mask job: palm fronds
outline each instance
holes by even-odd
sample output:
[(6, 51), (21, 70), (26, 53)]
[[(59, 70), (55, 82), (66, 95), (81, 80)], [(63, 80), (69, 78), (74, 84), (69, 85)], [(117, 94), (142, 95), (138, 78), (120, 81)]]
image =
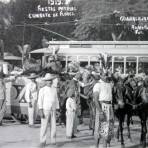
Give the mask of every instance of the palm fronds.
[(100, 53), (99, 55), (99, 59), (101, 63), (102, 64), (100, 64), (102, 69), (108, 69), (109, 67), (109, 63), (112, 58), (112, 56), (110, 54), (106, 53)]

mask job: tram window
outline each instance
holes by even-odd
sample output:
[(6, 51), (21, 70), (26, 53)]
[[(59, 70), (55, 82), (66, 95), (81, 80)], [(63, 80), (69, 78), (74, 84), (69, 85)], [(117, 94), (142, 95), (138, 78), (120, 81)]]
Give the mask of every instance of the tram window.
[(68, 57), (68, 61), (76, 61), (77, 59), (77, 57), (75, 56), (68, 56), (67, 59)]
[(119, 71), (117, 72), (123, 73), (124, 71), (124, 63), (122, 62), (115, 62), (114, 65), (114, 72)]
[(148, 74), (148, 57), (141, 57), (139, 58), (138, 69), (138, 73), (143, 73)]
[(65, 61), (61, 61), (61, 62), (63, 69), (66, 65), (66, 62)]
[(100, 62), (92, 61), (89, 63), (92, 65), (97, 65), (95, 64), (100, 65)]
[(114, 60), (116, 62), (124, 62), (124, 58), (122, 57), (115, 57)]
[(80, 65), (80, 67), (84, 67), (88, 65), (88, 62), (82, 62), (81, 60)]
[(121, 73), (125, 72), (124, 71), (124, 58), (122, 57), (115, 57), (114, 62), (114, 72), (119, 71)]
[(136, 72), (136, 62), (137, 58), (135, 57), (127, 57), (126, 60), (126, 73), (127, 73), (130, 74), (128, 73), (135, 74)]
[(134, 62), (127, 62), (126, 65), (126, 73), (129, 74), (135, 74), (136, 72), (136, 63)]

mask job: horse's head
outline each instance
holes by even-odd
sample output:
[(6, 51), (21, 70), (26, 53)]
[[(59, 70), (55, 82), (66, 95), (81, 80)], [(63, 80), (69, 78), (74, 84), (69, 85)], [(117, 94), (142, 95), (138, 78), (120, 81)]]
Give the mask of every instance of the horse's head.
[(113, 102), (115, 109), (122, 108), (124, 107), (125, 101), (124, 96), (125, 92), (125, 88), (122, 81), (121, 80), (119, 81), (118, 82), (114, 84), (113, 91)]
[(125, 83), (124, 82), (125, 86), (127, 86), (132, 90), (130, 91), (134, 91), (137, 87), (137, 82), (134, 76), (130, 75), (126, 77), (124, 81)]

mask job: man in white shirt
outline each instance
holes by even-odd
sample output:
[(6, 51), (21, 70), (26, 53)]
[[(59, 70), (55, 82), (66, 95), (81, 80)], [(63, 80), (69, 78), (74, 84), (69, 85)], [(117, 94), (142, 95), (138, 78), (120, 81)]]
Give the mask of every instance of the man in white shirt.
[(95, 128), (94, 137), (95, 135), (95, 144), (96, 148), (98, 148), (100, 139), (102, 137), (104, 141), (104, 148), (106, 148), (109, 141), (109, 144), (112, 137), (113, 137), (114, 121), (113, 113), (112, 102), (112, 85), (108, 80), (108, 73), (102, 73), (100, 81), (94, 85), (93, 92), (94, 96), (94, 100), (96, 108)]
[(37, 84), (35, 80), (37, 77), (38, 76), (34, 73), (33, 73), (28, 77), (30, 80), (30, 82), (26, 85), (25, 98), (26, 102), (27, 100), (28, 106), (28, 113), (29, 127), (34, 127), (34, 123), (36, 118), (36, 114), (37, 110), (36, 112), (37, 106), (37, 94), (38, 96)]
[(50, 132), (51, 144), (56, 144), (56, 110), (59, 106), (58, 101), (56, 88), (52, 87), (53, 80), (56, 77), (50, 74), (46, 74), (44, 79), (43, 77), (43, 79), (45, 82), (45, 86), (41, 88), (39, 92), (38, 103), (39, 110), (41, 118), (41, 122), (40, 137), (40, 146), (43, 147), (45, 146), (46, 142), (47, 133), (48, 125), (48, 121), (50, 124)]

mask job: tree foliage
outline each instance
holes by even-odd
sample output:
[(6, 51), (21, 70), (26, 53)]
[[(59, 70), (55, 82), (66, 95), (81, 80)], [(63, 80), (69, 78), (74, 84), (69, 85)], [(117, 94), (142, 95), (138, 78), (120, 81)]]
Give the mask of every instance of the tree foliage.
[[(0, 45), (1, 51), (3, 47), (5, 51), (11, 52), (16, 55), (22, 55), (18, 52), (17, 45), (21, 45), (22, 48), (24, 44), (29, 44), (33, 50), (34, 49), (41, 48), (43, 45), (42, 41), (44, 36), (48, 40), (67, 40), (53, 33), (56, 32), (65, 36), (72, 39), (81, 40), (138, 40), (138, 36), (142, 40), (148, 40), (148, 31), (144, 31), (143, 34), (137, 36), (131, 28), (131, 24), (126, 22), (121, 22), (119, 18), (121, 15), (128, 16), (147, 16), (148, 1), (144, 0), (90, 0), (71, 0), (70, 5), (75, 5), (77, 8), (77, 15), (73, 17), (63, 17), (40, 19), (27, 19), (28, 12), (33, 12), (38, 4), (44, 1), (40, 0), (10, 0), (9, 4), (0, 2), (0, 39), (3, 41), (0, 41), (3, 45)], [(79, 21), (75, 21), (76, 18)], [(140, 23), (139, 21), (135, 23)]]
[[(31, 50), (34, 49), (42, 48), (42, 40), (44, 36), (47, 40), (54, 40), (52, 39), (59, 40), (67, 40), (57, 35), (58, 34), (61, 34), (69, 38), (72, 38), (71, 32), (73, 32), (74, 28), (74, 23), (70, 23), (76, 18), (72, 17), (60, 17), (56, 18), (36, 19), (28, 19), (28, 13), (31, 12), (35, 11), (36, 7), (39, 3), (44, 1), (38, 0), (10, 0), (10, 2), (8, 3), (0, 3), (0, 38), (3, 38), (5, 47), (5, 51), (13, 52), (16, 55), (22, 55), (18, 52), (17, 45), (21, 45), (23, 48), (23, 45), (27, 44), (31, 45)], [(66, 22), (64, 23), (59, 23), (61, 22)], [(57, 34), (53, 34), (56, 32)]]
[(137, 37), (131, 29), (130, 24), (127, 24), (120, 21), (119, 18), (121, 15), (130, 16), (142, 16), (142, 15), (146, 16), (147, 14), (148, 2), (144, 0), (139, 0), (141, 1), (135, 0), (90, 0), (92, 1), (86, 0), (81, 0), (80, 6), (78, 2), (78, 7), (83, 7), (79, 10), (81, 10), (81, 14), (75, 30), (74, 33), (75, 37), (80, 40), (135, 40), (138, 38)]

